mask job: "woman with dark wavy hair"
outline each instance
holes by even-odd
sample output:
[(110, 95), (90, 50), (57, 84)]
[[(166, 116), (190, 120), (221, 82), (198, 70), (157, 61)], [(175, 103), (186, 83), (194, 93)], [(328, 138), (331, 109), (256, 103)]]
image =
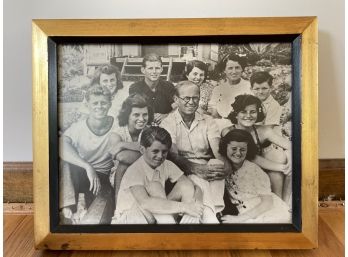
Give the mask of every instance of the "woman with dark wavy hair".
[(115, 200), (116, 202), (120, 183), (123, 176), (128, 166), (140, 157), (140, 143), (139, 145), (140, 136), (144, 128), (152, 123), (154, 115), (151, 107), (147, 103), (146, 99), (142, 96), (138, 94), (132, 94), (123, 103), (118, 116), (119, 127), (114, 130), (113, 135), (113, 141), (111, 142), (115, 161), (115, 166), (112, 171), (112, 175), (110, 177), (111, 183), (114, 184), (115, 192)]
[(258, 149), (257, 154), (257, 158), (253, 161), (267, 171), (270, 178), (273, 192), (283, 199), (287, 198), (290, 190), (288, 187), (284, 187), (284, 182), (286, 178), (290, 178), (291, 164), (292, 157), (291, 154), (291, 142), (287, 139), (275, 133), (272, 126), (264, 125), (257, 125), (255, 124), (262, 121), (265, 117), (263, 110), (261, 101), (256, 97), (252, 95), (240, 95), (235, 98), (235, 100), (232, 106), (232, 111), (228, 117), (233, 125), (222, 130), (222, 136), (235, 129), (240, 129), (248, 131), (251, 134)]
[(107, 87), (110, 91), (112, 96), (112, 105), (110, 109), (109, 114), (116, 118), (121, 107), (122, 102), (127, 98), (128, 94), (128, 90), (125, 89), (121, 78), (121, 74), (118, 68), (111, 64), (106, 64), (97, 68), (92, 78), (91, 85), (99, 84), (99, 85)]
[(216, 85), (211, 82), (213, 81), (207, 81), (207, 77), (208, 69), (207, 64), (199, 60), (192, 60), (187, 63), (185, 67), (184, 73), (183, 80), (188, 80), (197, 85), (200, 89), (200, 97), (199, 108), (205, 113), (207, 113), (208, 109), (208, 102), (210, 101), (211, 95), (213, 90)]
[(223, 223), (291, 223), (291, 216), (288, 207), (285, 202), (281, 200), (279, 196), (271, 192), (271, 186), (270, 179), (264, 171), (259, 166), (252, 162), (257, 154), (258, 149), (250, 133), (242, 129), (233, 129), (221, 138), (219, 149), (220, 154), (225, 157), (230, 163), (232, 168), (232, 172), (225, 180), (225, 187), (227, 196), (224, 201), (230, 201), (230, 203), (225, 203), (226, 206), (231, 203), (237, 207), (238, 211), (238, 215), (224, 215), (221, 219)]

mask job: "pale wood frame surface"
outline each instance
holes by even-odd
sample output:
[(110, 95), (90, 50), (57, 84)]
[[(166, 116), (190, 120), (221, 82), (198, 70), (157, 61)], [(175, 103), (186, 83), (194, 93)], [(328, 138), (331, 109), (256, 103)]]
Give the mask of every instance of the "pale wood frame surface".
[[(35, 243), (37, 248), (62, 249), (210, 249), (250, 249), (313, 248), (317, 247), (318, 207), (318, 77), (318, 65), (317, 61), (318, 33), (316, 17), (290, 17), (286, 18), (230, 18), (208, 19), (160, 19), (138, 20), (33, 20), (33, 50), (33, 162), (35, 217), (34, 221), (35, 231)], [(302, 176), (301, 180), (302, 208), (302, 232), (298, 233), (160, 233), (124, 233), (120, 234), (108, 233), (51, 233), (49, 217), (49, 158), (48, 89), (48, 64), (47, 37), (52, 36), (168, 36), (269, 35), (285, 35), (287, 34), (298, 34), (302, 36), (301, 47), (301, 122)]]

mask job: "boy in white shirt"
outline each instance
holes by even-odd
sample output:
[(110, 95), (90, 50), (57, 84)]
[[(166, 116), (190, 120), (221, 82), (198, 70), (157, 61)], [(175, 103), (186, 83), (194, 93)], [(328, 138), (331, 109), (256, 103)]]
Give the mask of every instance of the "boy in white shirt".
[[(158, 127), (151, 127), (144, 130), (141, 136), (141, 150), (142, 156), (128, 168), (122, 180), (119, 191), (115, 213), (111, 224), (176, 224), (175, 215), (180, 214), (184, 214), (180, 223), (199, 223), (199, 219), (203, 212), (203, 204), (198, 199), (201, 195), (199, 188), (195, 187), (191, 180), (187, 178), (184, 174), (175, 164), (165, 159), (171, 147), (172, 141), (169, 134), (165, 129)], [(177, 182), (170, 193), (166, 195), (165, 186), (165, 181)]]
[(261, 100), (263, 107), (263, 111), (266, 117), (263, 122), (264, 125), (280, 125), (280, 118), (282, 111), (280, 104), (275, 100), (271, 94), (273, 88), (272, 86), (273, 78), (268, 72), (264, 71), (254, 72), (250, 78), (251, 89), (254, 95)]

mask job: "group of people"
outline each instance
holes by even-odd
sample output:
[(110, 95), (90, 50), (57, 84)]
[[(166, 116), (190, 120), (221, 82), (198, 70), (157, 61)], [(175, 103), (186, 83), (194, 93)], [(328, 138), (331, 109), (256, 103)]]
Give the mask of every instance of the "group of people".
[(108, 65), (99, 68), (86, 93), (84, 102), (88, 116), (72, 124), (60, 137), (60, 157), (62, 161), (60, 179), (60, 210), (63, 222), (79, 223), (74, 214), (77, 210), (79, 193), (83, 192), (86, 208), (90, 205), (94, 198), (103, 191), (113, 192), (109, 203), (114, 211), (110, 224), (179, 224), (258, 223), (291, 223), (291, 142), (275, 130), (281, 123), (282, 107), (271, 95), (273, 77), (267, 72), (255, 72), (248, 81), (241, 77), (246, 64), (240, 56), (231, 54), (222, 59), (217, 66), (225, 77), (216, 84), (207, 82), (207, 65), (198, 59), (187, 63), (183, 80), (175, 85), (160, 79), (163, 68), (161, 58), (154, 53), (144, 57), (141, 69), (144, 79), (131, 85), (128, 92), (124, 91), (120, 73), (116, 67)]

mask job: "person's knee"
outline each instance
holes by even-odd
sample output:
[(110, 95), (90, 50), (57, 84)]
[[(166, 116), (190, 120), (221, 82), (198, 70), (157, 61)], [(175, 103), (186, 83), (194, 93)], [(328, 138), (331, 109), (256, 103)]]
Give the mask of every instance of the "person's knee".
[(284, 181), (284, 176), (282, 173), (278, 172), (269, 172), (268, 174), (270, 178), (271, 184), (271, 188), (274, 193), (281, 198), (282, 198), (283, 187)]
[(166, 198), (165, 190), (161, 183), (156, 181), (152, 181), (146, 186), (146, 190), (148, 194), (152, 197)]
[(287, 159), (286, 155), (283, 150), (277, 149), (273, 149), (266, 153), (265, 153), (264, 157), (267, 159), (272, 160), (278, 163), (284, 164), (287, 163)]
[(281, 172), (279, 172), (269, 171), (268, 174), (272, 183), (276, 183), (277, 185), (281, 185), (283, 184), (284, 176)]
[(176, 184), (178, 190), (183, 193), (192, 195), (193, 197), (195, 190), (195, 188), (193, 182), (191, 180), (187, 179), (188, 180), (183, 180), (179, 182), (177, 182), (177, 186)]

